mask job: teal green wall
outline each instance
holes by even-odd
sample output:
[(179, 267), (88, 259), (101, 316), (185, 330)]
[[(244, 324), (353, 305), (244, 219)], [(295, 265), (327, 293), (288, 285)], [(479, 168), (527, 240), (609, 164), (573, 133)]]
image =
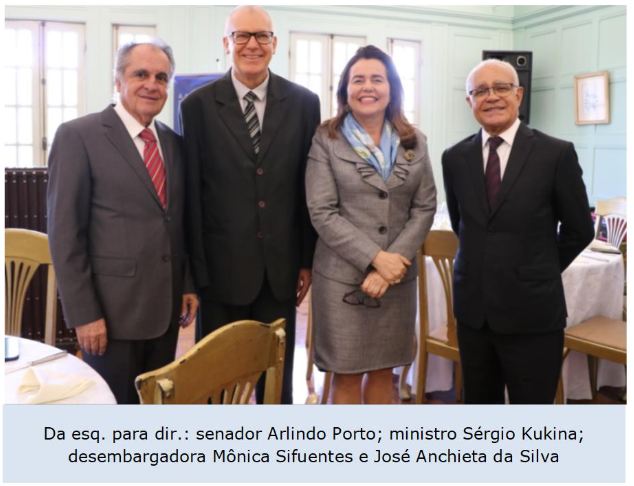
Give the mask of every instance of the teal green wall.
[[(271, 65), (272, 70), (284, 76), (289, 74), (289, 40), (291, 31), (365, 36), (367, 42), (385, 48), (390, 37), (422, 41), (420, 127), (427, 135), (440, 199), (444, 200), (440, 162), (440, 156), (445, 148), (474, 132), (478, 129), (465, 101), (464, 81), (469, 71), (481, 58), (481, 50), (530, 50), (534, 52), (533, 92), (531, 126), (574, 142), (579, 154), (591, 202), (625, 194), (626, 84), (626, 10), (624, 6), (450, 6), (445, 7), (311, 6), (302, 7), (272, 6), (268, 8), (274, 20), (279, 47)], [(217, 72), (226, 68), (221, 41), (224, 19), (232, 7), (225, 6), (153, 7), (102, 6), (97, 7), (6, 6), (6, 19), (39, 19), (80, 22), (86, 25), (87, 60), (86, 104), (88, 112), (101, 110), (112, 98), (112, 23), (156, 25), (158, 32), (174, 49), (178, 73)], [(599, 70), (610, 70), (611, 123), (607, 125), (576, 126), (574, 122), (573, 75)], [(159, 119), (169, 123), (173, 119), (169, 102)]]

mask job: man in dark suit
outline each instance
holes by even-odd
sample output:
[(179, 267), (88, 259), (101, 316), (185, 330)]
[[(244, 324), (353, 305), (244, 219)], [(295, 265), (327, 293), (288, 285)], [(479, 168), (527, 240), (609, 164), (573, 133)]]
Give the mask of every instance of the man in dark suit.
[(125, 44), (116, 55), (116, 85), (120, 101), (102, 111), (62, 124), (56, 134), (49, 159), (50, 170), (47, 196), (49, 241), (67, 326), (75, 329), (84, 360), (100, 373), (109, 385), (119, 403), (139, 403), (133, 382), (138, 374), (163, 366), (174, 359), (179, 325), (187, 326), (196, 316), (198, 304), (189, 273), (184, 238), (183, 174), (180, 139), (171, 129), (153, 119), (162, 109), (167, 98), (167, 89), (175, 68), (171, 48), (157, 39), (148, 42)]
[(454, 310), (458, 324), (458, 337), (467, 403), (503, 403), (505, 385), (511, 403), (553, 403), (560, 373), (567, 313), (561, 274), (593, 238), (593, 226), (581, 170), (573, 145), (529, 128), (518, 120), (518, 111), (523, 93), (516, 71), (510, 64), (497, 60), (481, 62), (470, 74), (467, 81), (467, 101), (482, 130), (445, 151), (442, 160), (447, 203), (453, 229), (460, 240), (454, 268)]
[[(226, 324), (240, 319), (253, 319), (269, 322), (282, 317), (286, 319), (287, 344), (286, 349), (282, 403), (292, 403), (292, 378), (295, 335), (295, 307), (301, 303), (311, 283), (311, 271), (316, 235), (309, 221), (304, 192), (304, 172), (312, 138), (320, 120), (320, 103), (315, 94), (270, 72), (268, 66), (275, 51), (277, 42), (269, 14), (261, 7), (243, 6), (235, 9), (227, 18), (224, 45), (233, 62), (233, 67), (224, 77), (193, 92), (182, 103), (181, 110), (187, 156), (188, 232), (190, 238), (193, 274), (201, 296), (201, 318), (197, 337), (200, 338)], [(258, 402), (262, 397), (261, 382), (258, 391)]]

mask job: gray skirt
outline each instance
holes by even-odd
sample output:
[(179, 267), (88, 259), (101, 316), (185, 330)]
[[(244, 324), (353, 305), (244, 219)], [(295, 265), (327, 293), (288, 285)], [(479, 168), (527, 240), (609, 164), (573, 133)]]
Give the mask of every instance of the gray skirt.
[(349, 285), (334, 281), (314, 272), (312, 284), (312, 317), (314, 352), (314, 361), (319, 370), (345, 374), (353, 374), (401, 366), (411, 363), (415, 357), (414, 341), (416, 314), (416, 279), (390, 287), (381, 299), (381, 307), (373, 308), (362, 305), (351, 305), (343, 302), (343, 296), (347, 293), (359, 289), (359, 285)]

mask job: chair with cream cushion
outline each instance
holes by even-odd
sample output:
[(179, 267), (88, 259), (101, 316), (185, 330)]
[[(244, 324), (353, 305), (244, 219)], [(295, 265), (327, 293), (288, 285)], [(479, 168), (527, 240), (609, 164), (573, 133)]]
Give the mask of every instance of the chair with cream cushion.
[(247, 404), (262, 373), (266, 373), (264, 404), (279, 404), (281, 400), (285, 345), (285, 319), (280, 319), (271, 324), (267, 324), (255, 321), (239, 321), (225, 326), (213, 332), (200, 341), (190, 350), (177, 360), (159, 369), (139, 375), (136, 379), (135, 384), (142, 404)]
[(55, 276), (46, 234), (24, 229), (5, 229), (5, 334), (9, 335), (20, 336), (21, 332), (23, 312), (27, 290), (37, 269), (42, 265), (48, 266), (47, 277), (46, 307), (44, 329), (44, 343), (55, 346), (55, 322), (57, 310), (57, 290)]

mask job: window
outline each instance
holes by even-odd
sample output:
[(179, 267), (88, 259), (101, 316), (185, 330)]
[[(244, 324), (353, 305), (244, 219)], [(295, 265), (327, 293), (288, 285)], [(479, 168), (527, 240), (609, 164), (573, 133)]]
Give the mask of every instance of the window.
[(353, 56), (357, 49), (365, 44), (365, 37), (349, 37), (330, 35), (295, 33), (291, 35), (291, 50), (290, 54), (291, 62), (291, 80), (313, 91), (321, 98), (321, 115), (324, 120), (335, 115), (337, 111), (336, 93), (341, 73), (349, 59)]
[(388, 44), (388, 51), (394, 62), (402, 82), (404, 90), (404, 96), (403, 105), (404, 113), (409, 122), (415, 125), (419, 125), (420, 85), (420, 74), (421, 44), (417, 41), (413, 41), (393, 39), (389, 39)]
[(48, 150), (59, 125), (84, 114), (84, 25), (50, 22), (6, 20), (5, 27), (5, 167), (21, 167), (42, 166), (46, 164)]
[(132, 41), (142, 42), (156, 36), (156, 26), (143, 26), (121, 25), (113, 25), (114, 54), (116, 55), (116, 53), (120, 46)]

